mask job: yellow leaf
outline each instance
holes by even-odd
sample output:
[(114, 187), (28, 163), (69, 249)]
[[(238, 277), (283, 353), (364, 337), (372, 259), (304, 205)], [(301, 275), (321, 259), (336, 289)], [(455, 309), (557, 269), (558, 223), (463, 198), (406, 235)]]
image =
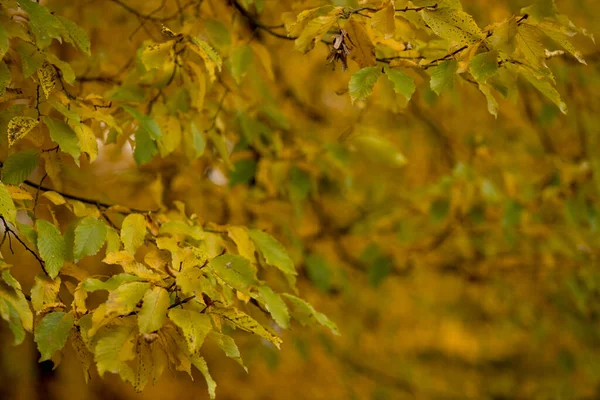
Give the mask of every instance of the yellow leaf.
[(193, 62), (186, 62), (184, 67), (186, 72), (184, 77), (189, 94), (190, 94), (192, 107), (198, 110), (202, 110), (203, 108), (206, 90), (206, 80), (205, 75), (197, 64)]
[(31, 194), (23, 189), (22, 189), (17, 186), (6, 186), (6, 188), (10, 195), (13, 200), (33, 200), (33, 198)]
[(106, 305), (106, 315), (114, 314), (119, 315), (126, 315), (133, 311), (137, 307), (137, 303), (141, 300), (144, 295), (151, 285), (146, 282), (129, 282), (121, 285), (114, 291), (110, 292)]
[(146, 223), (144, 217), (139, 214), (130, 214), (124, 219), (121, 230), (121, 239), (124, 245), (126, 251), (134, 255), (138, 248), (143, 244), (146, 233)]
[(353, 18), (352, 17), (346, 27), (349, 37), (351, 40), (350, 45), (353, 46), (350, 53), (350, 58), (356, 62), (361, 69), (366, 67), (376, 65), (375, 47), (362, 24)]
[(141, 392), (149, 381), (153, 378), (154, 372), (154, 363), (152, 351), (150, 344), (140, 335), (137, 340), (136, 347), (136, 364), (134, 388), (137, 393)]
[(322, 6), (311, 9), (305, 10), (301, 12), (294, 18), (293, 13), (284, 13), (282, 16), (289, 37), (296, 37), (301, 34), (304, 29), (309, 22), (313, 19), (317, 17), (320, 13), (324, 12), (323, 8), (329, 8), (332, 6)]
[(126, 376), (130, 376), (130, 380), (133, 380), (133, 372), (126, 362), (132, 360), (135, 356), (133, 351), (135, 335), (135, 325), (132, 317), (122, 319), (120, 324), (114, 324), (108, 327), (100, 334), (94, 349), (95, 361), (97, 365), (98, 372), (102, 377), (105, 372), (117, 372)]
[(31, 304), (36, 312), (41, 310), (44, 305), (55, 303), (61, 283), (60, 277), (56, 277), (54, 280), (44, 275), (37, 275), (34, 280), (34, 285), (31, 291)]
[(77, 358), (83, 367), (84, 377), (86, 383), (89, 381), (90, 375), (89, 371), (92, 365), (93, 359), (93, 355), (88, 349), (82, 337), (81, 332), (77, 329), (72, 329), (70, 332), (70, 341), (75, 352)]
[(229, 237), (233, 240), (237, 247), (239, 254), (244, 257), (255, 263), (255, 247), (253, 241), (250, 239), (247, 228), (235, 226), (227, 227)]
[(279, 349), (282, 342), (280, 338), (268, 330), (251, 317), (241, 311), (234, 308), (226, 308), (218, 307), (211, 310), (211, 313), (221, 316), (225, 320), (230, 323), (235, 327), (257, 335), (269, 341)]
[(211, 81), (214, 81), (216, 78), (215, 70), (217, 69), (221, 72), (222, 61), (218, 53), (206, 42), (202, 40), (198, 39), (194, 37), (189, 37), (189, 47), (200, 56), (203, 60), (206, 68), (209, 74)]
[(57, 153), (53, 152), (45, 152), (40, 156), (44, 161), (44, 166), (45, 170), (49, 177), (52, 181), (57, 189), (59, 191), (62, 187), (62, 182), (60, 176), (62, 169), (61, 162)]
[(135, 261), (134, 257), (130, 252), (124, 251), (117, 251), (106, 255), (103, 261), (105, 263), (113, 265), (120, 265), (125, 263), (129, 263)]
[(93, 217), (97, 219), (100, 218), (100, 213), (97, 207), (92, 205), (89, 205), (77, 200), (68, 199), (67, 202), (71, 207), (74, 214), (78, 217), (85, 217), (89, 216)]
[(323, 37), (338, 20), (338, 10), (336, 9), (327, 15), (318, 17), (310, 21), (306, 26), (299, 37), (295, 41), (295, 46), (296, 50), (306, 53), (314, 48), (316, 43), (322, 40)]
[(174, 325), (169, 324), (159, 331), (159, 334), (165, 344), (166, 352), (170, 362), (175, 365), (177, 371), (182, 371), (187, 372), (190, 377), (192, 377), (191, 366), (191, 362), (189, 358), (189, 352), (187, 344), (185, 340)]
[(383, 34), (386, 39), (395, 36), (395, 9), (393, 0), (384, 0), (380, 10), (373, 14), (371, 21), (372, 27), (376, 30)]
[(182, 137), (181, 125), (179, 119), (171, 116), (163, 116), (161, 117), (156, 117), (156, 120), (159, 124), (163, 133), (163, 134), (157, 141), (161, 156), (164, 157), (176, 150), (180, 145)]
[(542, 43), (543, 33), (540, 29), (531, 25), (524, 23), (518, 24), (516, 37), (519, 50), (531, 65), (531, 66), (537, 70), (539, 76), (543, 75), (542, 71), (547, 69), (547, 66), (545, 62), (545, 48)]
[(72, 128), (78, 137), (81, 151), (87, 154), (89, 158), (90, 162), (92, 162), (96, 160), (98, 153), (98, 146), (95, 135), (92, 129), (88, 126), (84, 124), (78, 124)]
[(9, 122), (7, 131), (9, 146), (10, 148), (17, 141), (25, 136), (34, 128), (39, 124), (39, 121), (33, 118), (29, 117), (18, 116), (12, 118)]
[(270, 53), (265, 46), (255, 41), (250, 44), (252, 48), (254, 53), (258, 58), (261, 62), (267, 74), (267, 76), (270, 80), (274, 80), (274, 74), (273, 70), (271, 54)]
[(39, 79), (42, 90), (46, 98), (47, 99), (56, 86), (57, 76), (56, 70), (54, 66), (46, 62), (37, 70), (37, 74)]
[(449, 41), (464, 44), (472, 44), (485, 38), (481, 30), (470, 15), (460, 10), (447, 7), (433, 9), (427, 8), (419, 12), (423, 19), (435, 34)]
[(212, 329), (212, 324), (209, 316), (196, 311), (177, 308), (173, 308), (168, 314), (170, 320), (180, 328), (187, 343), (190, 354), (198, 354), (206, 336)]
[(174, 41), (172, 40), (163, 43), (153, 44), (144, 49), (141, 56), (141, 60), (147, 70), (158, 69), (164, 69), (167, 63), (171, 67), (175, 60), (175, 56)]
[(163, 279), (160, 274), (148, 268), (141, 263), (134, 261), (135, 262), (125, 263), (121, 265), (124, 271), (129, 274), (135, 275), (141, 278), (156, 282), (160, 282)]
[(168, 292), (163, 288), (157, 286), (146, 292), (143, 299), (142, 307), (138, 315), (138, 322), (140, 333), (150, 333), (156, 331), (162, 327), (167, 315), (167, 311), (170, 301)]

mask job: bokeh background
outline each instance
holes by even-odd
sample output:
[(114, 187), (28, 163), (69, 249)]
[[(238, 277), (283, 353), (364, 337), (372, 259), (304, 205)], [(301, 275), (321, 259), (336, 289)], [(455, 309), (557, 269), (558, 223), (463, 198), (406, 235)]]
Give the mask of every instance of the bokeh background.
[[(248, 167), (246, 176), (228, 176), (216, 157), (191, 162), (177, 153), (137, 169), (126, 144), (103, 144), (97, 162), (63, 170), (63, 191), (146, 209), (183, 200), (189, 212), (211, 222), (258, 226), (272, 231), (289, 249), (300, 273), (299, 293), (338, 324), (343, 336), (297, 326), (281, 335), (285, 343), (279, 351), (247, 334), (235, 335), (249, 373), (211, 347), (204, 349), (221, 400), (236, 399), (600, 399), (600, 202), (600, 53), (596, 45), (582, 36), (573, 39), (589, 63), (586, 67), (565, 56), (548, 61), (570, 113), (564, 115), (530, 86), (523, 84), (515, 101), (501, 100), (498, 119), (488, 114), (482, 94), (466, 82), (439, 97), (429, 90), (427, 76), (414, 73), (417, 91), (409, 105), (401, 105), (381, 86), (367, 102), (352, 105), (345, 90), (356, 65), (345, 72), (326, 65), (327, 47), (320, 44), (307, 56), (295, 51), (292, 42), (258, 32), (252, 40), (269, 52), (274, 78), (269, 80), (261, 67), (251, 70), (236, 95), (226, 97), (218, 124), (234, 138), (245, 123), (255, 123), (253, 109), (276, 104), (280, 122), (260, 128), (283, 132), (277, 157), (262, 154), (258, 161), (248, 152), (233, 153), (232, 161)], [(51, 362), (41, 363), (31, 336), (15, 348), (6, 323), (0, 323), (0, 399), (208, 399), (202, 376), (192, 382), (184, 373), (166, 372), (159, 383), (138, 395), (115, 375), (99, 378), (95, 372), (87, 385), (72, 349), (67, 345), (61, 365), (53, 372)], [(117, 82), (127, 78), (121, 73), (142, 43), (157, 32), (150, 24), (140, 30), (140, 20), (115, 2), (106, 0), (48, 0), (46, 6), (80, 23), (91, 35), (92, 59), (83, 58), (66, 48), (60, 57), (70, 61), (79, 77), (111, 76)], [(192, 28), (226, 52), (229, 44), (251, 40), (243, 19), (225, 0), (205, 0), (185, 11), (199, 14)], [(400, 168), (344, 150), (338, 139), (356, 132), (371, 132), (386, 138), (400, 147), (409, 164)], [(463, 7), (483, 27), (519, 12), (528, 0), (464, 0)], [(568, 15), (575, 24), (600, 37), (600, 9), (596, 0), (555, 0), (560, 12)], [(282, 13), (316, 7), (318, 1), (265, 1), (261, 22), (280, 25)], [(16, 247), (14, 255), (3, 248), (3, 253), (27, 291), (38, 268), (33, 258)], [(75, 86), (75, 92), (106, 94), (112, 85), (91, 79)], [(131, 1), (126, 4), (145, 15), (162, 5), (160, 0)], [(398, 35), (409, 42), (423, 36), (398, 17)], [(213, 27), (226, 27), (229, 39), (219, 44)], [(177, 11), (177, 1), (167, 1), (159, 16)], [(207, 107), (217, 108), (219, 92), (208, 92)], [(100, 258), (85, 260), (90, 270), (101, 271)], [(336, 5), (357, 6), (356, 2), (337, 0)]]

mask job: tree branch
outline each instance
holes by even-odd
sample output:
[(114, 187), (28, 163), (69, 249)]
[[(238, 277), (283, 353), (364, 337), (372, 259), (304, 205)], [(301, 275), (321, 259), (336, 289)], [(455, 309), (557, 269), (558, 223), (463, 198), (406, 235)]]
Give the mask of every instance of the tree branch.
[[(45, 192), (49, 191), (53, 191), (68, 199), (79, 201), (86, 204), (95, 205), (102, 208), (109, 208), (115, 206), (114, 204), (105, 203), (100, 201), (70, 194), (62, 192), (52, 188), (46, 187), (31, 181), (26, 180), (22, 183), (28, 186)], [(136, 213), (147, 214), (152, 212), (156, 212), (158, 210), (145, 210), (128, 207), (127, 208), (132, 212)], [(0, 161), (0, 168), (3, 168), (4, 162)], [(118, 213), (124, 213), (123, 211)]]
[(37, 253), (30, 248), (17, 234), (17, 233), (10, 228), (7, 223), (3, 216), (0, 216), (0, 220), (1, 220), (4, 226), (5, 230), (8, 234), (9, 240), (10, 242), (10, 235), (11, 233), (23, 247), (34, 256), (39, 263), (44, 273), (48, 276), (49, 275), (46, 269), (44, 261), (39, 257)]

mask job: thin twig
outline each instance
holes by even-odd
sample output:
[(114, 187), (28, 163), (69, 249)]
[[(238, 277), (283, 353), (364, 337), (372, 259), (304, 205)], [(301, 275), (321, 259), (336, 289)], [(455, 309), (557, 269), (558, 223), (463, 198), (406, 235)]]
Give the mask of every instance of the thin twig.
[(0, 216), (0, 220), (1, 220), (4, 226), (6, 232), (8, 232), (9, 238), (9, 243), (11, 247), (11, 253), (12, 251), (12, 246), (10, 243), (10, 234), (12, 234), (19, 243), (29, 252), (33, 255), (40, 264), (42, 269), (45, 274), (49, 276), (49, 275), (46, 269), (44, 261), (40, 258), (36, 252), (34, 251), (22, 240), (20, 238), (8, 225), (6, 221), (3, 216)]
[(35, 222), (36, 218), (36, 211), (38, 203), (40, 190), (41, 190), (40, 187), (42, 186), (43, 182), (46, 178), (48, 176), (46, 172), (40, 181), (39, 186), (36, 191), (36, 193), (33, 208), (33, 218), (32, 218)]
[(266, 32), (275, 37), (286, 40), (296, 40), (296, 37), (291, 37), (274, 31), (272, 30), (276, 28), (271, 28), (270, 26), (263, 24), (259, 21), (247, 10), (236, 0), (233, 0), (232, 3), (233, 7), (246, 19), (252, 30), (260, 29)]
[(173, 304), (168, 307), (168, 309), (171, 309), (188, 302), (196, 297), (194, 294), (193, 296), (192, 296), (179, 300)]
[(226, 88), (224, 93), (220, 100), (219, 104), (214, 116), (212, 117), (212, 121), (210, 126), (204, 131), (207, 132), (211, 130), (215, 127), (216, 123), (216, 121), (223, 107), (224, 101), (230, 89)]
[[(75, 200), (79, 201), (86, 204), (95, 205), (104, 208), (109, 208), (114, 206), (114, 204), (105, 203), (99, 201), (65, 193), (52, 188), (46, 187), (28, 180), (25, 180), (23, 183), (28, 186), (45, 192), (48, 191), (53, 191), (68, 199)], [(128, 207), (127, 208), (132, 212), (136, 213), (147, 214), (158, 211), (156, 210), (144, 210)], [(0, 161), (0, 168), (2, 168), (4, 163)], [(123, 214), (125, 212), (118, 212)]]

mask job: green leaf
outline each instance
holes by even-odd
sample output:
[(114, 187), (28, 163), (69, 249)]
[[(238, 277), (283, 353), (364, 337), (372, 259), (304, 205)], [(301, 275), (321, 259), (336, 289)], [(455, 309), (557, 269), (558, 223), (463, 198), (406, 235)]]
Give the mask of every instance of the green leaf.
[[(535, 69), (539, 71), (543, 71), (547, 70), (547, 66), (545, 62), (545, 48), (543, 44), (543, 32), (536, 27), (525, 23), (520, 23), (517, 28), (517, 34), (516, 36), (518, 47), (525, 58), (531, 65)], [(541, 75), (544, 72), (540, 72)]]
[(206, 336), (212, 329), (212, 323), (209, 316), (196, 311), (176, 308), (169, 311), (168, 316), (171, 321), (180, 328), (187, 343), (191, 354), (198, 354)]
[(471, 44), (482, 40), (484, 36), (481, 30), (470, 15), (458, 9), (446, 7), (440, 7), (433, 9), (423, 9), (420, 13), (424, 21), (432, 30), (435, 34), (451, 42), (455, 42), (463, 44)]
[(380, 247), (374, 244), (371, 244), (364, 249), (360, 255), (360, 259), (364, 264), (368, 265), (367, 277), (370, 284), (374, 287), (378, 287), (383, 281), (393, 270), (393, 263), (391, 259), (383, 253)]
[(242, 159), (234, 163), (234, 169), (230, 172), (228, 177), (230, 186), (234, 186), (238, 184), (247, 184), (254, 177), (256, 172), (257, 164), (256, 160), (245, 158), (247, 159)]
[(87, 217), (81, 220), (75, 229), (74, 246), (74, 256), (75, 260), (79, 260), (85, 256), (91, 256), (97, 254), (97, 253), (103, 245), (106, 239), (107, 228), (104, 222), (93, 217)]
[(10, 83), (11, 81), (11, 75), (10, 71), (8, 67), (4, 61), (0, 61), (0, 97), (2, 96), (6, 93), (6, 89)]
[(19, 232), (29, 243), (36, 251), (37, 249), (37, 233), (34, 227), (30, 225), (17, 222), (17, 227), (19, 231)]
[(340, 335), (339, 329), (338, 329), (336, 324), (328, 319), (325, 315), (315, 310), (314, 307), (304, 300), (290, 294), (285, 293), (281, 294), (293, 305), (294, 311), (294, 318), (298, 320), (303, 326), (310, 325), (317, 323), (330, 329), (333, 334)]
[(232, 76), (234, 80), (238, 85), (241, 83), (247, 72), (249, 67), (252, 65), (254, 53), (251, 47), (246, 45), (233, 48), (231, 52), (229, 62)]
[(8, 322), (10, 328), (13, 334), (14, 338), (13, 344), (16, 346), (22, 343), (25, 337), (25, 331), (17, 310), (11, 302), (4, 298), (0, 297), (0, 315), (4, 320)]
[(477, 82), (482, 83), (486, 83), (487, 79), (494, 75), (498, 70), (498, 51), (491, 51), (483, 53), (477, 55), (472, 58), (469, 65), (471, 73)]
[(397, 168), (402, 167), (408, 163), (404, 155), (399, 151), (394, 143), (384, 138), (368, 135), (360, 135), (351, 139), (350, 143), (356, 151), (363, 154), (372, 162), (386, 165)]
[(132, 116), (139, 121), (140, 125), (138, 131), (142, 129), (148, 132), (149, 136), (153, 139), (157, 139), (162, 136), (162, 132), (158, 123), (154, 119), (147, 115), (143, 114), (131, 107), (126, 105), (120, 106), (125, 110)]
[(146, 236), (146, 224), (144, 216), (137, 214), (129, 214), (124, 220), (122, 226), (120, 235), (126, 251), (133, 255), (144, 242), (145, 234)]
[(538, 79), (534, 74), (524, 67), (519, 66), (517, 71), (539, 91), (557, 106), (563, 114), (567, 114), (567, 105), (562, 100), (558, 91), (554, 88), (549, 80), (544, 78)]
[(517, 24), (515, 16), (511, 18), (507, 19), (495, 27), (491, 36), (487, 38), (486, 42), (489, 43), (490, 47), (499, 51), (507, 55), (512, 55), (516, 47)]
[(230, 323), (235, 327), (257, 335), (267, 340), (279, 348), (282, 342), (280, 338), (268, 330), (251, 317), (241, 311), (234, 308), (228, 308), (216, 307), (211, 309), (211, 313), (221, 316), (225, 320)]
[(216, 343), (219, 348), (225, 352), (226, 356), (233, 359), (239, 363), (247, 373), (248, 371), (244, 364), (239, 350), (233, 338), (215, 331), (211, 331), (208, 336), (211, 339)]
[(209, 373), (207, 364), (203, 357), (195, 356), (190, 358), (194, 366), (201, 372), (205, 379), (207, 383), (210, 399), (215, 399), (216, 382), (213, 379)]
[(213, 129), (208, 132), (208, 135), (218, 152), (220, 156), (229, 169), (233, 169), (233, 165), (230, 160), (229, 155), (229, 151), (227, 147), (227, 144), (224, 138)]
[(29, 43), (22, 41), (17, 45), (16, 49), (19, 54), (21, 58), (22, 70), (24, 78), (28, 78), (39, 69), (42, 65), (44, 61), (44, 57), (43, 53), (34, 46)]
[(29, 26), (35, 37), (38, 47), (42, 49), (48, 47), (53, 39), (60, 39), (60, 36), (62, 29), (60, 22), (51, 14), (47, 8), (36, 2), (29, 0), (18, 0), (19, 6), (29, 14)]
[(554, 0), (538, 0), (532, 5), (521, 9), (521, 14), (527, 14), (531, 20), (535, 22), (539, 22), (545, 19), (555, 19), (557, 16), (557, 11), (556, 6)]
[(64, 61), (60, 60), (57, 56), (52, 53), (46, 53), (47, 61), (59, 69), (64, 80), (69, 84), (73, 84), (76, 78), (75, 74), (70, 64)]
[(89, 278), (83, 281), (82, 288), (88, 292), (92, 292), (98, 290), (104, 290), (112, 292), (124, 283), (141, 281), (143, 279), (134, 275), (122, 273), (122, 274), (113, 275), (112, 277), (105, 281), (100, 280), (95, 278)]
[(226, 254), (213, 258), (210, 262), (210, 266), (220, 278), (222, 278), (227, 284), (245, 294), (249, 296), (249, 286), (256, 284), (256, 268), (249, 260), (241, 256), (232, 254)]
[[(9, 270), (4, 270), (1, 275), (3, 281), (13, 289), (11, 294), (11, 290), (0, 290), (0, 297), (2, 297), (14, 307), (20, 319), (19, 325), (27, 331), (31, 331), (33, 328), (33, 315), (30, 308), (29, 303), (25, 297), (20, 284), (10, 273)], [(5, 313), (3, 317), (9, 318), (12, 311), (8, 310), (8, 316)]]
[(39, 360), (40, 361), (50, 360), (55, 352), (63, 348), (69, 335), (70, 330), (73, 328), (74, 322), (74, 315), (63, 312), (52, 312), (45, 316), (36, 327), (34, 338), (41, 356)]
[(353, 74), (349, 82), (349, 93), (353, 102), (364, 99), (372, 93), (373, 88), (379, 77), (382, 73), (381, 68), (377, 67), (366, 67)]
[(450, 61), (445, 61), (441, 63), (432, 70), (430, 85), (431, 89), (439, 96), (443, 90), (448, 89), (452, 89), (454, 86), (454, 82), (458, 67), (457, 60), (452, 60)]
[(145, 129), (137, 129), (135, 136), (135, 141), (134, 158), (137, 164), (140, 165), (148, 163), (158, 152), (158, 147), (156, 142), (150, 137), (149, 132)]
[(290, 318), (287, 307), (285, 303), (281, 298), (279, 294), (275, 293), (270, 287), (266, 286), (260, 286), (258, 290), (259, 294), (265, 305), (267, 309), (275, 321), (281, 328), (288, 329), (289, 327), (289, 322)]
[(80, 149), (79, 140), (76, 134), (69, 125), (62, 121), (45, 115), (42, 120), (49, 130), (50, 136), (54, 142), (58, 144), (63, 152), (65, 152), (71, 155), (75, 161), (75, 162), (79, 167), (79, 158), (81, 153)]
[(40, 256), (45, 263), (46, 271), (52, 279), (56, 278), (65, 261), (67, 251), (66, 244), (59, 229), (54, 225), (46, 220), (38, 219), (36, 222), (36, 227), (38, 234), (37, 246), (39, 251)]
[(206, 144), (206, 140), (203, 134), (197, 127), (195, 123), (192, 123), (191, 126), (192, 134), (192, 138), (194, 149), (196, 150), (195, 157), (198, 158), (203, 155), (205, 150)]
[(16, 225), (16, 216), (17, 212), (14, 203), (10, 194), (6, 188), (3, 183), (0, 182), (0, 216), (4, 217), (6, 221), (12, 223), (10, 224)]
[(121, 285), (114, 290), (110, 292), (106, 305), (106, 314), (126, 315), (132, 312), (136, 308), (137, 304), (142, 298), (151, 285), (146, 282), (129, 282)]
[(56, 17), (62, 26), (63, 30), (62, 35), (66, 42), (70, 43), (78, 47), (82, 51), (88, 55), (91, 55), (90, 45), (90, 41), (86, 31), (74, 22), (69, 19), (62, 16), (58, 16)]
[(138, 315), (138, 323), (139, 329), (142, 334), (154, 332), (160, 329), (163, 325), (167, 316), (167, 312), (170, 302), (169, 294), (163, 287), (155, 287), (146, 292), (143, 299), (142, 307)]
[(492, 114), (496, 119), (498, 115), (498, 103), (492, 93), (491, 86), (487, 84), (481, 83), (480, 82), (479, 87), (480, 91), (486, 96), (488, 112)]
[(295, 275), (297, 275), (293, 261), (287, 253), (283, 245), (270, 235), (258, 229), (249, 229), (249, 235), (263, 255), (267, 263), (279, 269), (290, 279), (295, 283)]
[(203, 60), (206, 68), (209, 74), (211, 81), (213, 81), (216, 79), (215, 70), (217, 69), (221, 72), (222, 64), (222, 60), (218, 53), (206, 42), (195, 37), (189, 37), (190, 41), (190, 48), (200, 56)]
[(385, 73), (388, 79), (393, 83), (395, 92), (403, 95), (409, 102), (416, 89), (414, 81), (411, 77), (400, 71), (389, 68), (385, 68)]
[(208, 36), (209, 40), (215, 47), (219, 49), (223, 49), (231, 45), (231, 36), (226, 26), (217, 20), (211, 19), (203, 22), (204, 28)]
[(305, 200), (308, 196), (312, 188), (312, 181), (310, 175), (300, 168), (294, 165), (290, 170), (289, 177), (289, 192), (291, 200), (295, 203), (299, 203)]
[(38, 152), (34, 149), (30, 149), (14, 153), (7, 158), (2, 168), (2, 181), (7, 184), (14, 185), (19, 185), (25, 181), (30, 174), (34, 171), (38, 164), (40, 157)]
[(48, 101), (56, 111), (57, 111), (70, 120), (78, 124), (81, 122), (81, 116), (76, 112), (71, 110), (54, 98), (52, 96)]
[(331, 287), (331, 279), (332, 272), (324, 257), (318, 254), (314, 253), (305, 258), (305, 268), (308, 276), (315, 286), (325, 292), (329, 291)]
[(548, 21), (546, 21), (538, 25), (538, 26), (543, 32), (555, 42), (568, 52), (574, 57), (582, 64), (587, 65), (580, 51), (575, 48), (568, 38), (569, 34), (565, 33), (563, 27), (559, 24)]

